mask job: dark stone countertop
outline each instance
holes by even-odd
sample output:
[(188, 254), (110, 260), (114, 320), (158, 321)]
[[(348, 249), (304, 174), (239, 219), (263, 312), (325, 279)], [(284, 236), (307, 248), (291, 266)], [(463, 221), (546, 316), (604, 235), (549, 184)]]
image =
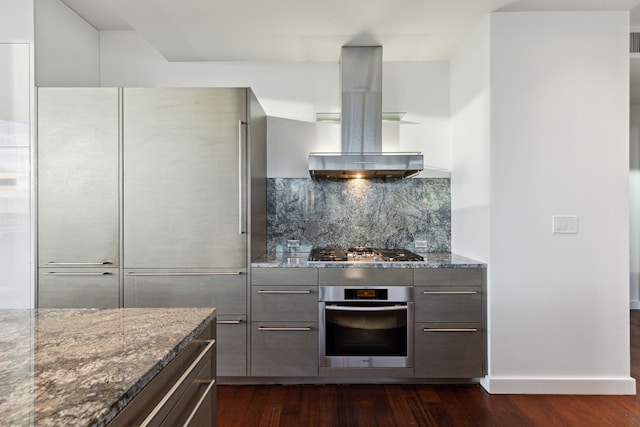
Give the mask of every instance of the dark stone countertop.
[(119, 411), (211, 321), (215, 318), (215, 308), (130, 309), (72, 309), (0, 310), (0, 323), (2, 330), (0, 341), (0, 424), (11, 426), (103, 426), (117, 415)]
[(336, 262), (334, 261), (323, 262), (315, 261), (309, 261), (309, 252), (305, 251), (297, 252), (291, 251), (289, 252), (278, 252), (268, 253), (251, 263), (251, 268), (279, 268), (288, 267), (311, 268), (487, 268), (486, 263), (471, 259), (463, 256), (448, 252), (430, 253), (416, 252), (424, 257), (424, 261), (381, 262), (345, 261)]

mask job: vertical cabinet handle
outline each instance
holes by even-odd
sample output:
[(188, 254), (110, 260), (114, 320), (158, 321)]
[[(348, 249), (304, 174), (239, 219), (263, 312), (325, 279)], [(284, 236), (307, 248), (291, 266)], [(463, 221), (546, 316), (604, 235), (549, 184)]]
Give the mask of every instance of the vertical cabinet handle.
[(245, 124), (241, 119), (238, 122), (238, 187), (239, 223), (239, 234), (245, 234), (245, 220), (244, 185), (244, 148), (244, 142), (243, 133)]

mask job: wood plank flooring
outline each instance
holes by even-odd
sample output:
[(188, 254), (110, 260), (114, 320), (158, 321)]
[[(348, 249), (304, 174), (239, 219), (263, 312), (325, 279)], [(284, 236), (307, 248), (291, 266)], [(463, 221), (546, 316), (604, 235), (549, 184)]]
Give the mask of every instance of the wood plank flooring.
[[(219, 385), (217, 389), (217, 427), (287, 427), (292, 426), (327, 427), (460, 426), (523, 427), (527, 426), (562, 427), (570, 426), (591, 427), (613, 426), (617, 427), (640, 426), (640, 396), (510, 395), (490, 395), (477, 385)], [(631, 311), (631, 375), (640, 381), (640, 311)]]

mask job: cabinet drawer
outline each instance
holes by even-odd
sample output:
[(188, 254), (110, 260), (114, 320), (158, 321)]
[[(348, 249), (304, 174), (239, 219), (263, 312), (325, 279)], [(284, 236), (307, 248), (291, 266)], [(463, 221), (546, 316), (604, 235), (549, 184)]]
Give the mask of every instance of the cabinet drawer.
[(115, 268), (96, 269), (92, 268), (40, 268), (39, 272), (38, 287), (38, 308), (119, 308), (119, 269)]
[(251, 342), (251, 376), (300, 377), (318, 376), (318, 337), (317, 322), (262, 322), (260, 323), (252, 323)]
[(385, 286), (392, 286), (396, 285), (409, 286), (413, 285), (413, 269), (398, 268), (388, 269), (364, 268), (323, 268), (318, 271), (319, 285), (323, 286), (330, 285), (337, 285), (342, 286), (347, 285), (370, 286), (378, 285)]
[(160, 424), (163, 427), (171, 427), (180, 425), (190, 427), (205, 427), (213, 425), (214, 414), (214, 396), (213, 392), (215, 383), (211, 376), (211, 360), (209, 359), (195, 376), (188, 378), (189, 383), (179, 399)]
[(223, 315), (218, 317), (217, 322), (217, 338), (216, 347), (217, 351), (216, 356), (217, 364), (216, 369), (218, 377), (242, 376), (246, 376), (247, 372), (247, 325), (246, 316), (239, 316)]
[(417, 287), (414, 289), (415, 309), (415, 318), (416, 322), (482, 322), (482, 288), (475, 287), (441, 286), (439, 287)]
[(251, 271), (251, 281), (252, 285), (276, 285), (280, 286), (299, 285), (317, 285), (318, 277), (318, 269), (312, 268), (253, 268)]
[(246, 315), (246, 275), (218, 275), (217, 273), (185, 272), (148, 271), (140, 270), (126, 270), (124, 281), (124, 307), (216, 307), (218, 315), (231, 314), (237, 314)]
[(253, 321), (308, 321), (313, 322), (317, 321), (318, 298), (316, 286), (252, 286), (251, 312)]
[[(172, 417), (197, 410), (195, 395), (202, 396), (206, 399), (213, 398), (216, 394), (205, 395), (206, 388), (211, 385), (215, 375), (215, 346), (213, 325), (209, 324), (205, 329), (147, 384), (121, 412), (110, 422), (108, 427), (139, 425), (148, 417), (152, 418), (151, 426), (159, 426), (170, 413)], [(204, 384), (205, 388), (200, 388), (200, 383)], [(173, 393), (169, 392), (177, 384)], [(179, 380), (186, 374), (184, 381)], [(202, 402), (206, 405), (214, 403)]]
[(486, 269), (470, 268), (443, 268), (441, 269), (415, 269), (414, 274), (414, 286), (482, 286), (486, 276)]
[(457, 323), (453, 324), (415, 323), (415, 376), (422, 378), (472, 378), (484, 376), (483, 341), (483, 332), (479, 323)]

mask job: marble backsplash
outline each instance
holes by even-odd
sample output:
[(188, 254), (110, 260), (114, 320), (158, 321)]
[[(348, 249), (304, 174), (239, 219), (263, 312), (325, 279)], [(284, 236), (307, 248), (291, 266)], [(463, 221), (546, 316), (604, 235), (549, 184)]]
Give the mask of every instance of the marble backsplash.
[(450, 180), (446, 178), (414, 178), (391, 183), (374, 180), (319, 181), (301, 178), (269, 178), (267, 186), (267, 245), (269, 251), (287, 251), (287, 239), (299, 240), (302, 248), (319, 247), (346, 247), (361, 245), (384, 248), (401, 248), (415, 250), (414, 240), (426, 241), (426, 247), (418, 250), (432, 252), (449, 252), (451, 243), (451, 213)]

